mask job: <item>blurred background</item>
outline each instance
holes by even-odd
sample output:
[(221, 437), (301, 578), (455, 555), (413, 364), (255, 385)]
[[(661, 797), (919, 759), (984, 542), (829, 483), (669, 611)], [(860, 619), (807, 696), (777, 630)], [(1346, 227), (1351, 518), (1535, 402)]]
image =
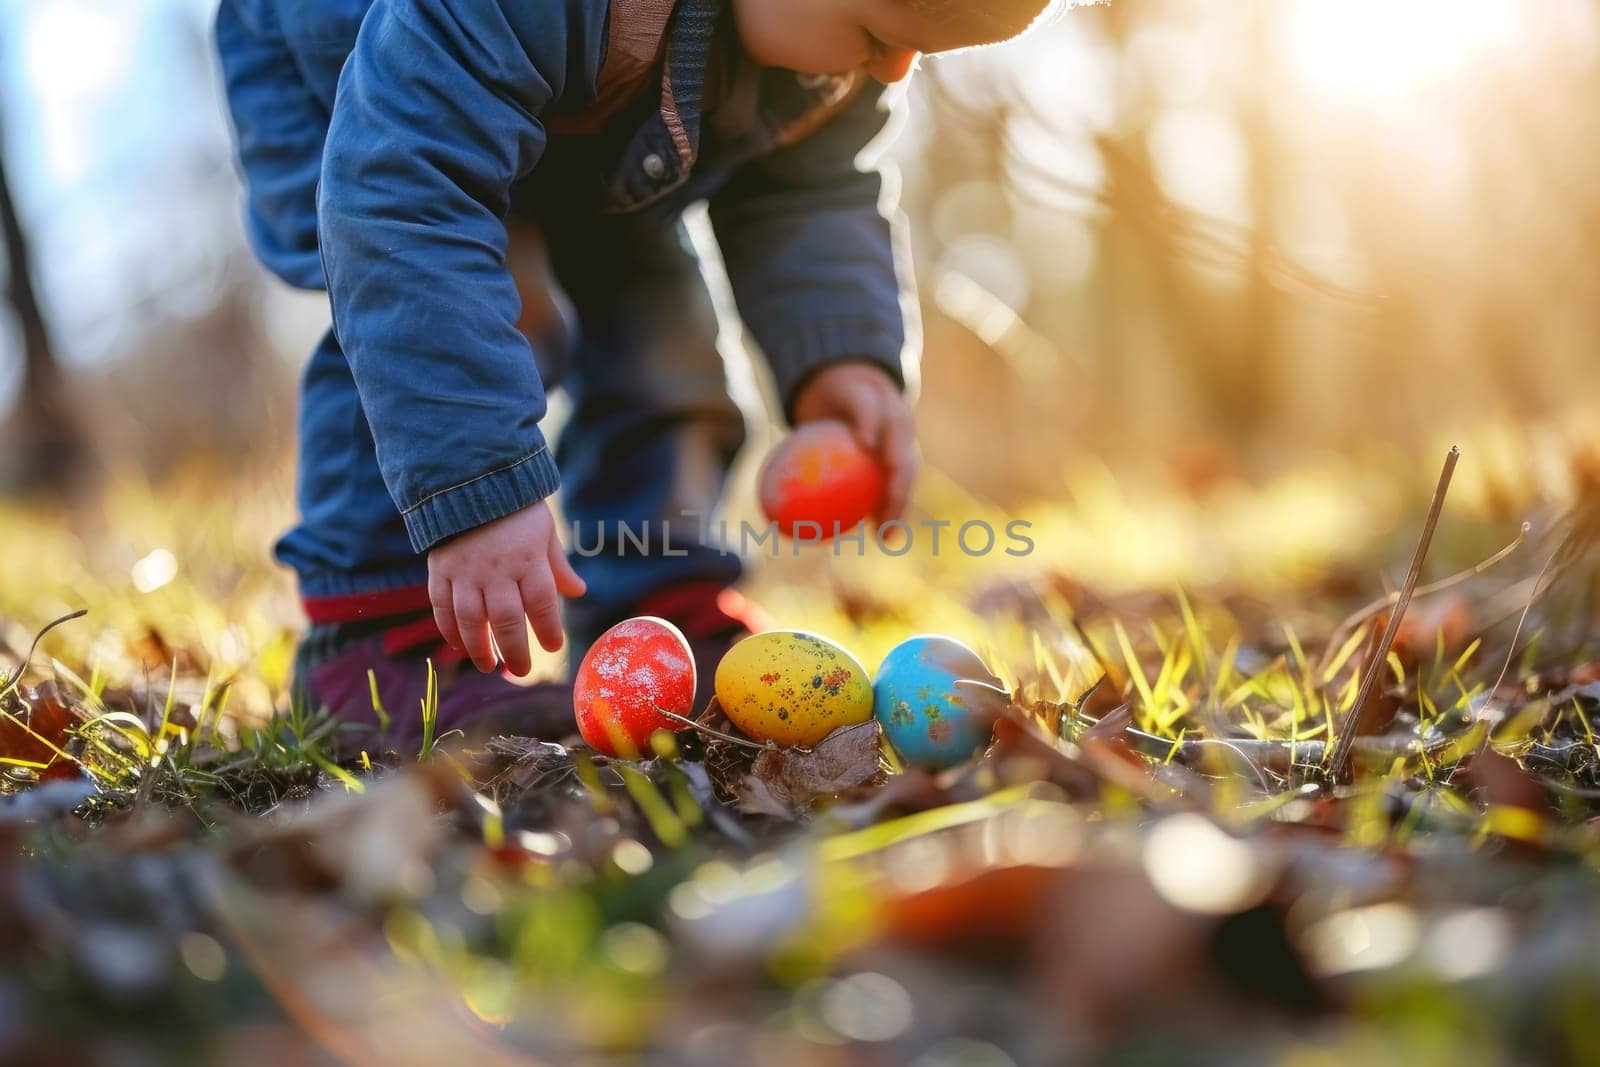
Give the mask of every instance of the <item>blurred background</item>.
[[(1567, 457), (1596, 421), (1595, 351), (1600, 342), (1600, 110), (1600, 2), (1575, 0), (1124, 0), (1076, 8), (1012, 46), (928, 61), (912, 85), (912, 119), (896, 143), (922, 284), (926, 340), (921, 435), (932, 475), (924, 483), (1007, 509), (1064, 497), (1087, 469), (1124, 487), (1150, 477), (1202, 497), (1221, 484), (1260, 484), (1308, 465), (1385, 463), (1430, 478), (1444, 441), (1466, 441), (1477, 473), (1499, 466), (1510, 492), (1539, 477), (1539, 456)], [(84, 484), (161, 485), (195, 467), (226, 468), (233, 483), (274, 501), (250, 536), (261, 554), (287, 516), (296, 370), (327, 318), (323, 296), (290, 292), (257, 267), (244, 241), (229, 130), (209, 39), (209, 0), (9, 0), (0, 7), (0, 119), (9, 282), (0, 349), (0, 487), (53, 500)], [(155, 546), (154, 536), (129, 549), (132, 564)]]
[[(911, 122), (898, 144), (927, 313), (925, 444), (935, 465), (1000, 501), (1057, 491), (1063, 457), (1080, 452), (1171, 461), (1200, 479), (1233, 468), (1259, 473), (1316, 451), (1376, 443), (1409, 447), (1507, 420), (1524, 425), (1586, 415), (1594, 406), (1594, 353), (1600, 337), (1600, 140), (1593, 101), (1600, 86), (1600, 4), (1575, 0), (1124, 0), (1074, 10), (1018, 45), (925, 63)], [(210, 48), (208, 0), (10, 0), (0, 7), (0, 142), (17, 229), (8, 245), (28, 258), (33, 292), (12, 282), (10, 320), (0, 340), (0, 404), (10, 412), (3, 452), (8, 485), (59, 484), (71, 440), (160, 476), (187, 456), (281, 456), (290, 442), (293, 372), (326, 316), (320, 298), (289, 293), (257, 269), (243, 241), (228, 130)]]

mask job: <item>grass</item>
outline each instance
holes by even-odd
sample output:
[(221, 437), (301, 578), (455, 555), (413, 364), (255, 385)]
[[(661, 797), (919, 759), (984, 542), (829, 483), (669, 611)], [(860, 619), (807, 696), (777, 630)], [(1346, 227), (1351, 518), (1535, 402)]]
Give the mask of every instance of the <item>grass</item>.
[[(782, 623), (832, 634), (870, 663), (909, 632), (946, 631), (979, 647), (1016, 699), (989, 755), (937, 778), (910, 772), (815, 803), (798, 821), (747, 814), (727, 799), (751, 755), (711, 736), (639, 764), (511, 740), (472, 752), (435, 733), (436, 677), (419, 709), (379, 708), (381, 717), (423, 716), (422, 750), (336, 762), (329, 741), (338, 723), (290, 699), (287, 670), (296, 619), (288, 585), (265, 561), (282, 479), (233, 500), (202, 475), (156, 494), (119, 482), (94, 519), (21, 508), (1, 512), (0, 607), (6, 643), (20, 660), (43, 622), (82, 606), (90, 613), (47, 634), (25, 673), (2, 684), (0, 963), (24, 979), (0, 983), (1, 1049), (243, 1058), (263, 1041), (285, 1054), (425, 1062), (450, 1056), (558, 1062), (591, 1055), (702, 1062), (1056, 1062), (1075, 1059), (1159, 1059), (1592, 1060), (1600, 971), (1585, 948), (1600, 923), (1595, 891), (1600, 650), (1591, 619), (1599, 580), (1581, 476), (1539, 498), (1478, 484), (1469, 448), (1405, 622), (1381, 640), (1399, 591), (1381, 577), (1411, 552), (1428, 502), (1426, 478), (1337, 467), (1198, 497), (1084, 466), (1068, 471), (1063, 501), (1033, 511), (1036, 558), (983, 561), (920, 552), (891, 563), (813, 553), (766, 564), (750, 590)], [(999, 518), (1000, 510), (931, 478), (921, 501), (930, 513)], [(1360, 737), (1347, 729), (1370, 676), (1373, 693)], [(1333, 747), (1348, 737), (1354, 775), (1340, 782)], [(31, 729), (70, 708), (71, 730)]]

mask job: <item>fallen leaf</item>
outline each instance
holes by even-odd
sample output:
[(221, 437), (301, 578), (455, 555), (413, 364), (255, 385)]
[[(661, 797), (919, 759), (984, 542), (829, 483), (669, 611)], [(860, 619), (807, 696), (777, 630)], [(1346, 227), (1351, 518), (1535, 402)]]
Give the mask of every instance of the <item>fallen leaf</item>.
[(1020, 950), (1035, 934), (1046, 897), (1060, 876), (1057, 869), (1038, 865), (1015, 865), (968, 871), (970, 877), (944, 882), (916, 892), (884, 900), (880, 908), (886, 936), (904, 943), (1003, 958)]
[(1465, 779), (1489, 806), (1519, 808), (1547, 815), (1552, 809), (1550, 792), (1522, 767), (1517, 761), (1490, 748), (1486, 748), (1471, 759), (1464, 772)]
[(414, 899), (433, 888), (432, 865), (444, 839), (444, 822), (437, 816), (442, 807), (463, 807), (461, 782), (444, 764), (420, 764), (372, 785), (365, 793), (323, 794), (306, 808), (246, 823), (227, 849), (235, 868), (253, 883), (266, 888), (337, 891), (354, 902), (365, 904)]
[(562, 745), (526, 737), (504, 735), (491, 738), (486, 744), (484, 752), (492, 760), (501, 761), (501, 765), (487, 773), (475, 774), (486, 790), (508, 789), (513, 793), (521, 793), (545, 787), (564, 780), (574, 774), (574, 765), (570, 752)]
[(871, 721), (837, 730), (813, 748), (767, 749), (756, 756), (749, 773), (738, 784), (738, 802), (741, 809), (754, 813), (794, 816), (808, 808), (815, 800), (872, 783), (884, 775), (881, 759), (880, 724)]
[(67, 748), (69, 730), (81, 722), (80, 716), (62, 697), (54, 683), (47, 682), (29, 694), (19, 711), (14, 704), (0, 719), (0, 759), (18, 762), (13, 765), (36, 764), (46, 765), (37, 770), (39, 780), (74, 780), (83, 777), (75, 762), (60, 755)]
[(1120, 739), (1128, 726), (1132, 724), (1133, 718), (1131, 705), (1123, 701), (1111, 711), (1102, 716), (1097, 722), (1082, 733), (1080, 740), (1086, 742), (1102, 739), (1116, 738)]
[(1000, 785), (1013, 785), (1037, 781), (1049, 781), (1065, 790), (1068, 796), (1077, 799), (1097, 798), (1100, 792), (1100, 778), (1073, 755), (1041, 737), (1023, 721), (1022, 712), (1012, 711), (997, 722), (993, 741), (982, 762), (992, 769)]
[(831, 808), (829, 817), (852, 827), (865, 827), (890, 817), (907, 815), (965, 801), (978, 799), (984, 792), (974, 781), (970, 766), (963, 766), (952, 771), (936, 776), (923, 769), (912, 767), (891, 777), (884, 786), (863, 799)]
[(737, 788), (737, 805), (740, 810), (748, 814), (769, 816), (789, 820), (798, 818), (798, 806), (786, 795), (779, 795), (766, 781), (752, 774), (741, 781)]

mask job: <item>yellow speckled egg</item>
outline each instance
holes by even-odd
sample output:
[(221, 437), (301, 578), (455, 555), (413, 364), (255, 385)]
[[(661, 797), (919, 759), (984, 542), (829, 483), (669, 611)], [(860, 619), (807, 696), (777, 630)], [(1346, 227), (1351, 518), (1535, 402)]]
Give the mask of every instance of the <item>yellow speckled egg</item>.
[(715, 694), (726, 716), (749, 737), (783, 746), (813, 746), (838, 728), (867, 721), (873, 714), (873, 691), (867, 671), (855, 657), (836, 644), (814, 633), (790, 630), (759, 633), (739, 641), (723, 657), (715, 673)]

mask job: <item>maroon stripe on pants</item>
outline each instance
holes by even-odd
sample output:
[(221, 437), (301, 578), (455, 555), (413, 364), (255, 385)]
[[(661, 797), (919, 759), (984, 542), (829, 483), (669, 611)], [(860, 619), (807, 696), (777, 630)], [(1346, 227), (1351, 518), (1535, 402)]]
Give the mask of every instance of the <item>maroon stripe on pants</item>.
[(302, 598), (304, 611), (313, 623), (335, 623), (360, 621), (410, 613), (430, 608), (431, 604), (426, 585), (419, 585), (367, 593)]

